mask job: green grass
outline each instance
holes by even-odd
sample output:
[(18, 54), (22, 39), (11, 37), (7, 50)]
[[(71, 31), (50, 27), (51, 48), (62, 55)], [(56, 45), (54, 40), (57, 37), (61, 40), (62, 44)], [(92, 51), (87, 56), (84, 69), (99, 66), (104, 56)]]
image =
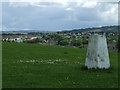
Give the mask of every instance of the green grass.
[(55, 46), (44, 45), (34, 44), (14, 43), (3, 43), (2, 47), (3, 55), (2, 59), (3, 69), (3, 88), (117, 88), (118, 86), (118, 59), (118, 53), (113, 52), (109, 52), (111, 65), (112, 69), (108, 70), (88, 70), (83, 68), (85, 63), (86, 51), (87, 50), (76, 48), (65, 47)]

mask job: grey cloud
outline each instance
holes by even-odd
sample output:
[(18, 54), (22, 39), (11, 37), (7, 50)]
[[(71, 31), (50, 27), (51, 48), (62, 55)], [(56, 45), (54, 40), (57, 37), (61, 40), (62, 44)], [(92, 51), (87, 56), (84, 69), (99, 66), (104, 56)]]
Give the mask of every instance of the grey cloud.
[[(78, 3), (74, 2), (71, 2), (73, 3), (69, 3), (64, 7), (55, 3), (39, 3), (42, 5), (50, 5), (48, 6), (56, 5), (53, 7), (37, 7), (29, 5), (26, 7), (13, 7), (9, 6), (9, 3), (4, 3), (3, 6), (3, 26), (10, 28), (16, 28), (20, 29), (29, 28), (33, 30), (61, 30), (70, 29), (81, 28), (90, 27), (94, 27), (102, 25), (110, 25), (117, 24), (117, 22), (111, 21), (104, 21), (104, 18), (101, 18), (100, 13), (97, 12), (101, 12), (109, 11), (112, 6), (112, 4), (110, 3), (103, 3), (99, 4), (93, 8), (84, 8), (80, 6), (75, 5)], [(71, 8), (74, 9), (70, 11), (66, 11), (66, 8)], [(109, 17), (107, 18), (112, 18), (110, 17)], [(114, 5), (116, 5), (115, 3)], [(117, 14), (116, 12), (115, 14)]]

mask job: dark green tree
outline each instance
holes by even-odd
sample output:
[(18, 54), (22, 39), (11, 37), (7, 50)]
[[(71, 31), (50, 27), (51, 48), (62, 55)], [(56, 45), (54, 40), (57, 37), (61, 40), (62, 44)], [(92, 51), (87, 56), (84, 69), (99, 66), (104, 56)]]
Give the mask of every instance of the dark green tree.
[(67, 39), (63, 39), (65, 40), (61, 40), (59, 43), (59, 44), (64, 46), (69, 45), (69, 40)]
[(120, 38), (119, 36), (116, 46), (118, 50), (119, 53), (120, 51)]

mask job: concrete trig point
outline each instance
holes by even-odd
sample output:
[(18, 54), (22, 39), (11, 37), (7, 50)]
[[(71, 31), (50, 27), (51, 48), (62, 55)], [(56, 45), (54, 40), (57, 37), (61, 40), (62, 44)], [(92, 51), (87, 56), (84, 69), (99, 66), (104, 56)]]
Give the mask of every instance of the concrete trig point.
[(87, 54), (86, 58), (85, 65), (86, 66), (89, 68), (103, 68), (108, 69), (110, 67), (109, 56), (107, 46), (106, 37), (103, 35), (93, 34), (95, 35), (91, 35), (89, 39), (88, 47)]

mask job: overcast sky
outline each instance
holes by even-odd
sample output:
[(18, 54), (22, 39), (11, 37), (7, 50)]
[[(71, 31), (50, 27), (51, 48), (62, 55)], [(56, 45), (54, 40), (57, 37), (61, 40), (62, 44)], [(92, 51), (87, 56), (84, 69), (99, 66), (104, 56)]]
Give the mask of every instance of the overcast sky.
[(103, 2), (99, 2), (90, 0), (81, 0), (78, 2), (69, 2), (67, 1), (65, 2), (62, 0), (62, 2), (31, 2), (3, 2), (2, 5), (2, 30), (32, 30), (49, 31), (68, 30), (76, 29), (81, 28), (93, 27), (97, 27), (111, 25), (117, 25), (118, 23), (118, 3), (112, 2), (107, 3)]

